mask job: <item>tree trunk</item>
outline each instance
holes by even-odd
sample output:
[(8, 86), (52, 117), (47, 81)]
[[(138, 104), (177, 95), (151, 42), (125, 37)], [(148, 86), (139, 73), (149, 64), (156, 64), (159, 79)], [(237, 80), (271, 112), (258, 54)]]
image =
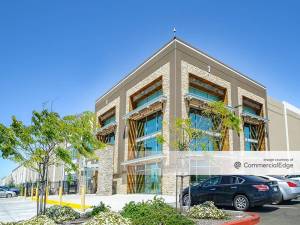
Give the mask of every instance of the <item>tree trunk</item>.
[(43, 210), (43, 214), (47, 213), (46, 212), (46, 207), (47, 193), (48, 179), (48, 166), (46, 166), (46, 168), (45, 175), (46, 173), (45, 178), (45, 187), (44, 191), (45, 189), (44, 195), (44, 199)]

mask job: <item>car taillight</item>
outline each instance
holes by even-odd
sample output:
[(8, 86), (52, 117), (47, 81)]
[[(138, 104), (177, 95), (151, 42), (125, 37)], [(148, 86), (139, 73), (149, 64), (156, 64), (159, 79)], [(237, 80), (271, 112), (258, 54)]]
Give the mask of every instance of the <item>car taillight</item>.
[(261, 184), (262, 185), (253, 185), (253, 187), (254, 187), (259, 191), (263, 191), (261, 192), (268, 191), (269, 190), (269, 186)]
[(297, 187), (297, 184), (293, 182), (288, 181), (287, 183), (289, 187)]

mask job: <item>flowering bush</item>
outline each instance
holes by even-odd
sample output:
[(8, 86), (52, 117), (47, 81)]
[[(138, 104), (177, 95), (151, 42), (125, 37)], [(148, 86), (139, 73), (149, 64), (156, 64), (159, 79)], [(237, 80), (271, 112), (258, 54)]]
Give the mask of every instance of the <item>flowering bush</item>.
[(166, 203), (164, 201), (162, 198), (156, 198), (156, 196), (153, 200), (142, 202), (134, 203), (136, 202), (131, 202), (125, 205), (121, 214), (123, 216), (131, 219), (133, 225), (161, 225), (159, 224), (168, 225), (194, 225), (195, 223), (190, 219), (176, 212), (176, 210)]
[(207, 201), (202, 204), (198, 205), (192, 207), (188, 210), (187, 215), (188, 216), (195, 219), (227, 219), (228, 217), (228, 216), (224, 211), (219, 209), (215, 206), (213, 202), (209, 201)]
[(71, 208), (66, 206), (58, 206), (54, 205), (46, 209), (46, 216), (50, 218), (56, 222), (57, 223), (61, 223), (65, 221), (69, 221), (80, 218), (80, 214)]
[(42, 215), (40, 216), (31, 218), (31, 219), (23, 221), (17, 223), (17, 225), (55, 225), (56, 223), (51, 219), (44, 215)]
[(86, 225), (132, 225), (131, 220), (123, 217), (119, 214), (114, 212), (108, 211), (104, 212), (101, 212), (88, 221), (83, 224)]
[(56, 223), (51, 219), (44, 215), (41, 215), (41, 216), (30, 218), (32, 219), (16, 222), (11, 222), (3, 223), (5, 222), (0, 222), (0, 225), (56, 225)]

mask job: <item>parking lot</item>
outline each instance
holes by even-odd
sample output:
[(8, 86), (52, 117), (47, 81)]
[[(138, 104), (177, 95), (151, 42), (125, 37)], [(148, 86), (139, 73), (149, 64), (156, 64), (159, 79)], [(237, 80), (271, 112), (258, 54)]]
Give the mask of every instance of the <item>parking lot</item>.
[(299, 224), (300, 214), (300, 199), (298, 198), (297, 200), (293, 200), (290, 202), (286, 202), (279, 205), (266, 205), (263, 207), (254, 208), (249, 211), (254, 212), (255, 212), (259, 214), (261, 217), (261, 225), (294, 225)]
[(25, 200), (25, 199), (21, 197), (17, 197), (15, 198), (0, 198), (0, 222), (10, 222), (23, 220), (28, 219), (36, 215), (36, 203), (30, 200)]

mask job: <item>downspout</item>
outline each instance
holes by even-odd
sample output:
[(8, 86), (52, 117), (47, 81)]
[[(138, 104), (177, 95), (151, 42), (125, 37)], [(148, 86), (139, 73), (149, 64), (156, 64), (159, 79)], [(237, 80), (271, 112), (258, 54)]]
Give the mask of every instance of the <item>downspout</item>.
[(284, 111), (284, 117), (285, 129), (286, 143), (287, 151), (291, 150), (290, 149), (289, 142), (289, 133), (288, 128), (287, 113), (287, 106), (285, 101), (283, 101)]

